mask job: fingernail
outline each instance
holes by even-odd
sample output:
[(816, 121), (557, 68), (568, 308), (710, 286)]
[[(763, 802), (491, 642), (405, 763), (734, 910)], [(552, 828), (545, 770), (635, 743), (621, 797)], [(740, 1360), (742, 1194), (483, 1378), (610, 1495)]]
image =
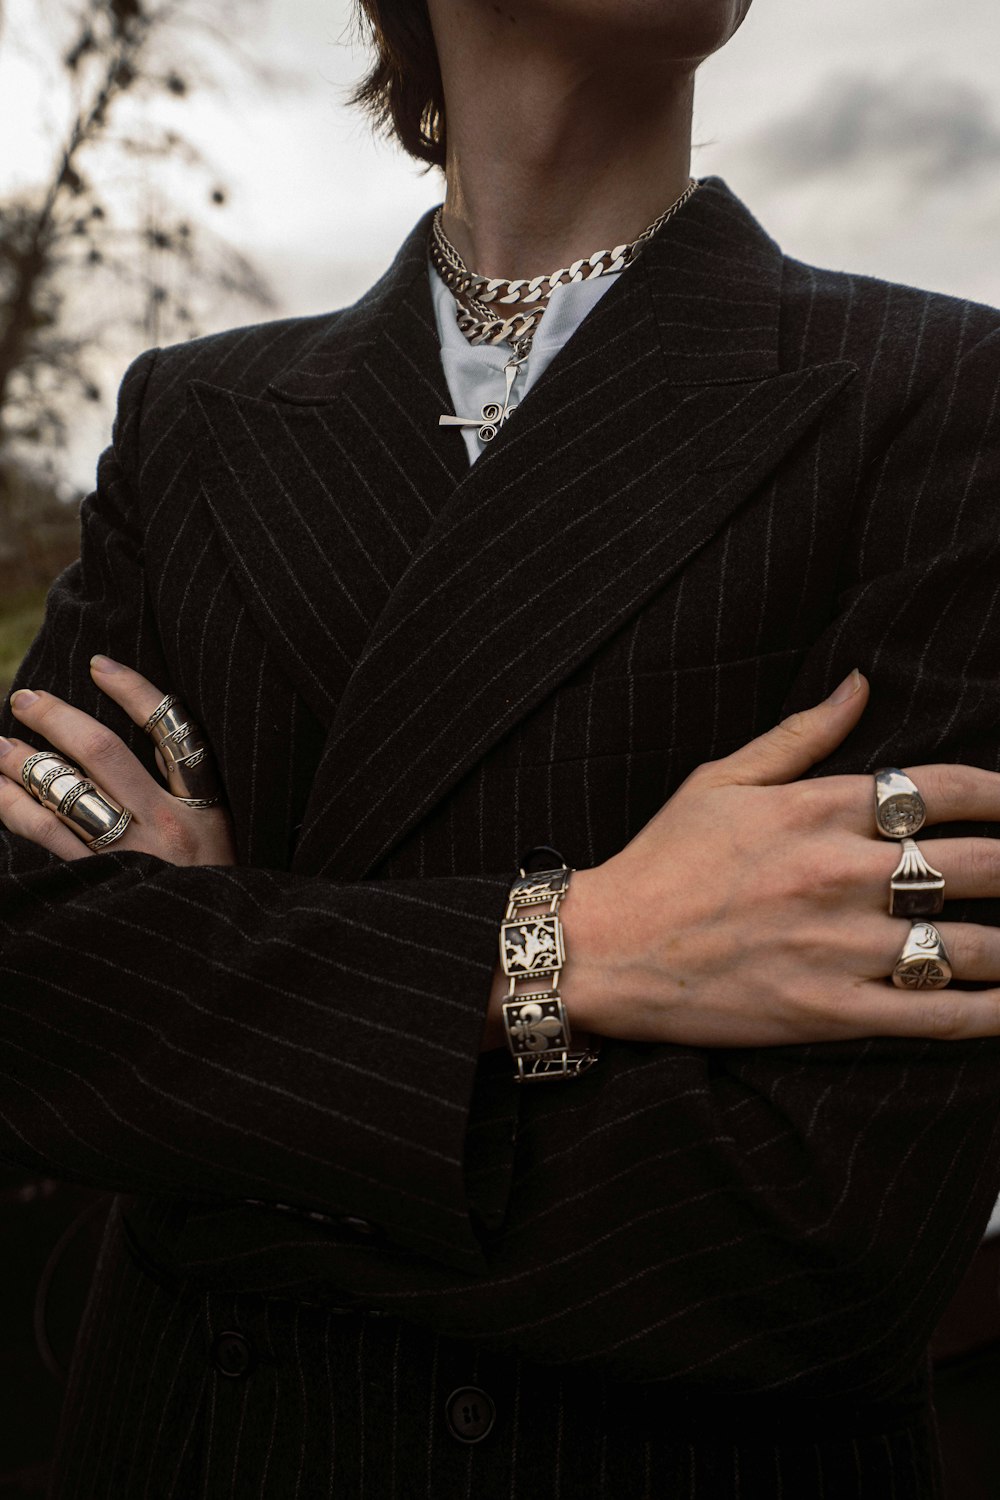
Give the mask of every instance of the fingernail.
[(22, 689), (14, 693), (11, 698), (11, 705), (17, 710), (22, 710), (29, 707), (38, 701), (38, 695), (31, 691), (26, 689)]
[(828, 701), (832, 706), (844, 703), (857, 693), (861, 685), (860, 671), (856, 667), (829, 697)]
[(12, 742), (4, 737), (0, 736), (0, 758), (1, 758), (14, 748)]
[(120, 665), (112, 659), (102, 655), (96, 655), (91, 658), (91, 666), (96, 670), (101, 672), (110, 674), (121, 670)]

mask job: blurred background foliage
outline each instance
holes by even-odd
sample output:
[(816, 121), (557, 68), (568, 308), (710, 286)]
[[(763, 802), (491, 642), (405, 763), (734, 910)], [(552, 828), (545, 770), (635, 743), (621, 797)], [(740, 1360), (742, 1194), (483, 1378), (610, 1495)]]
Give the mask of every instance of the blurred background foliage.
[[(225, 85), (233, 71), (251, 75), (256, 86), (281, 87), (281, 80), (242, 54), (233, 38), (262, 0), (236, 7), (223, 0), (45, 0), (43, 29), (32, 31), (37, 63), (49, 82), (47, 117), (26, 129), (35, 148), (37, 129), (46, 133), (43, 171), (0, 195), (0, 690), (5, 689), (38, 624), (46, 583), (75, 556), (79, 493), (66, 459), (68, 435), (83, 406), (105, 403), (105, 370), (120, 368), (137, 348), (197, 335), (205, 321), (214, 325), (273, 305), (266, 279), (225, 231), (228, 183), (184, 128), (183, 105), (198, 93)], [(18, 44), (8, 16), (0, 10), (0, 49)], [(37, 58), (39, 36), (47, 54)]]

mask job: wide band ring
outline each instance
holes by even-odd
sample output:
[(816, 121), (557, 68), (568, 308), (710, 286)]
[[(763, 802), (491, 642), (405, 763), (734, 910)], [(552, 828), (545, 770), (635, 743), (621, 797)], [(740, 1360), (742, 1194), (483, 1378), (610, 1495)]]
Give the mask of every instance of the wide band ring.
[(885, 838), (896, 840), (911, 837), (919, 831), (926, 821), (926, 806), (920, 793), (913, 781), (898, 768), (885, 768), (875, 773), (875, 815), (878, 832)]
[(142, 728), (151, 737), (163, 760), (168, 788), (172, 795), (189, 806), (200, 808), (214, 807), (220, 801), (221, 790), (213, 761), (200, 727), (189, 719), (176, 695), (166, 694)]
[(899, 955), (891, 976), (893, 985), (898, 988), (911, 989), (941, 989), (949, 984), (953, 976), (950, 960), (939, 932), (931, 922), (915, 921)]
[(930, 865), (913, 839), (905, 838), (902, 843), (902, 855), (890, 881), (889, 914), (898, 917), (918, 918), (936, 915), (943, 909), (945, 898), (945, 880), (942, 874)]
[(51, 811), (95, 852), (108, 847), (122, 836), (130, 824), (133, 814), (98, 787), (77, 768), (52, 752), (38, 752), (27, 759), (22, 767), (21, 778), (26, 788), (39, 803)]
[(46, 751), (33, 754), (23, 764), (20, 775), (23, 786), (37, 800), (41, 800), (41, 787), (44, 780), (50, 778), (49, 785), (59, 774), (80, 775), (78, 769), (56, 752)]

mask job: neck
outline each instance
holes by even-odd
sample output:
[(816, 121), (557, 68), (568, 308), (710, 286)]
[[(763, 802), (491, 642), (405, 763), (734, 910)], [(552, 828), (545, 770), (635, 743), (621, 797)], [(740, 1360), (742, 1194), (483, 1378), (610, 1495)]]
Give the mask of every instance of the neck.
[(689, 180), (694, 77), (692, 68), (647, 69), (628, 61), (568, 54), (557, 42), (526, 48), (516, 30), (513, 41), (491, 6), (463, 8), (463, 25), (439, 29), (438, 46), (445, 88), (448, 135), (444, 229), (468, 265), (479, 274), (501, 278), (532, 278), (634, 238), (683, 192)]

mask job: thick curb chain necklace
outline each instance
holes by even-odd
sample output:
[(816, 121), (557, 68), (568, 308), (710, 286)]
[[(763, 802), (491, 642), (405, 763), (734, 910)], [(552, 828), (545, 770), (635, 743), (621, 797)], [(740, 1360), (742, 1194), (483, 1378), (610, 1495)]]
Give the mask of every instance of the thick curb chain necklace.
[[(485, 405), (479, 418), (444, 415), (439, 418), (440, 426), (477, 427), (480, 440), (486, 443), (494, 439), (511, 412), (511, 399), (517, 375), (529, 352), (554, 287), (617, 272), (631, 265), (644, 246), (684, 205), (700, 185), (692, 177), (683, 193), (632, 242), (597, 252), (547, 276), (516, 280), (483, 277), (470, 270), (442, 228), (442, 205), (433, 216), (430, 244), (431, 263), (456, 299), (457, 325), (471, 345), (509, 343), (512, 358), (504, 365), (506, 388), (504, 401)], [(512, 308), (509, 313), (498, 312), (499, 307)]]

